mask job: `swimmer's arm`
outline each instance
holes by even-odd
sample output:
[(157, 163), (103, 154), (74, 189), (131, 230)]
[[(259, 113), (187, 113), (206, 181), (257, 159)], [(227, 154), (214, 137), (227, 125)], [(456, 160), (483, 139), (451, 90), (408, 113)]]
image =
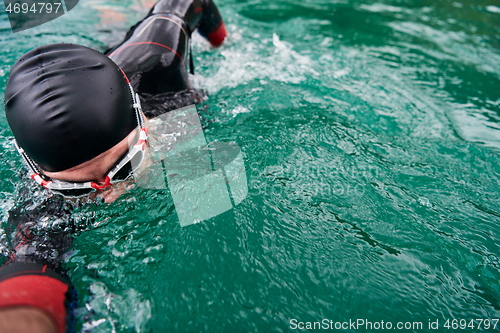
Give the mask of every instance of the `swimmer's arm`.
[(21, 333), (57, 333), (55, 324), (50, 316), (44, 312), (36, 308), (23, 306), (24, 307), (19, 307), (0, 309), (0, 332)]
[(198, 29), (199, 33), (204, 37), (210, 42), (212, 46), (217, 47), (221, 46), (223, 42), (227, 35), (227, 31), (223, 20), (216, 6), (212, 0), (205, 0), (203, 6), (202, 17), (199, 24)]

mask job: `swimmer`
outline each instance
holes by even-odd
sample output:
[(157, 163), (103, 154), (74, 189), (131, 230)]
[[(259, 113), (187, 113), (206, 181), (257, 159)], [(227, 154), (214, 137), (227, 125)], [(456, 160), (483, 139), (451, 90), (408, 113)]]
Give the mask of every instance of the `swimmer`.
[[(103, 54), (83, 46), (68, 44), (54, 44), (35, 48), (24, 55), (13, 65), (5, 93), (5, 107), (7, 120), (14, 135), (16, 147), (24, 160), (34, 181), (54, 194), (41, 203), (27, 201), (9, 213), (8, 225), (12, 234), (12, 254), (0, 272), (0, 332), (63, 332), (72, 330), (72, 308), (75, 303), (75, 294), (61, 264), (63, 254), (69, 249), (75, 228), (71, 218), (71, 211), (76, 204), (65, 199), (85, 196), (91, 199), (100, 198), (106, 202), (114, 200), (126, 189), (129, 176), (143, 162), (148, 137), (147, 120), (174, 109), (202, 101), (203, 94), (190, 86), (188, 71), (195, 72), (189, 45), (191, 35), (195, 29), (215, 47), (222, 44), (227, 34), (223, 20), (212, 0), (162, 0), (155, 5), (144, 19), (131, 28), (121, 43)], [(65, 223), (65, 232), (44, 231), (38, 222), (55, 216)]]

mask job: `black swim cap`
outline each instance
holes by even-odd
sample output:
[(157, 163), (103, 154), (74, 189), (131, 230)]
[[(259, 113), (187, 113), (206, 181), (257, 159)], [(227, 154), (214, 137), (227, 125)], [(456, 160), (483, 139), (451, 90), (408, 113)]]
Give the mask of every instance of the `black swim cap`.
[(105, 55), (84, 46), (69, 44), (53, 44), (33, 49), (20, 58), (12, 68), (5, 93), (5, 109), (8, 122), (18, 143), (35, 162), (45, 171), (54, 172), (65, 170), (92, 159), (117, 144), (129, 134), (137, 125), (130, 89), (123, 74), (116, 64)]

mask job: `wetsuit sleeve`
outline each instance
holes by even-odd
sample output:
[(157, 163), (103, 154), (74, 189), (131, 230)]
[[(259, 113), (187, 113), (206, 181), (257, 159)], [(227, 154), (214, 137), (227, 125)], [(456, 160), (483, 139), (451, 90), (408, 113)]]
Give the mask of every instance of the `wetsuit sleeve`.
[(9, 217), (4, 227), (11, 244), (11, 253), (7, 260), (7, 264), (0, 268), (0, 310), (18, 307), (30, 307), (39, 309), (51, 317), (57, 328), (57, 332), (63, 333), (72, 328), (74, 323), (72, 310), (76, 305), (76, 296), (75, 289), (71, 286), (62, 266), (63, 256), (71, 245), (76, 229), (75, 223), (72, 218), (73, 205), (67, 202), (59, 196), (50, 197), (44, 200), (35, 197), (30, 188), (22, 188), (19, 193), (17, 205), (9, 211)]
[(57, 332), (62, 333), (66, 332), (68, 318), (66, 309), (68, 300), (69, 285), (64, 279), (44, 265), (33, 263), (22, 263), (16, 262), (5, 266), (0, 271), (0, 309), (4, 309), (18, 307), (33, 307), (41, 310), (51, 317), (57, 327)]
[(199, 33), (207, 39), (211, 44), (213, 46), (217, 47), (221, 45), (227, 35), (227, 31), (223, 20), (216, 6), (212, 0), (205, 0), (203, 4), (202, 16), (199, 23), (198, 28)]

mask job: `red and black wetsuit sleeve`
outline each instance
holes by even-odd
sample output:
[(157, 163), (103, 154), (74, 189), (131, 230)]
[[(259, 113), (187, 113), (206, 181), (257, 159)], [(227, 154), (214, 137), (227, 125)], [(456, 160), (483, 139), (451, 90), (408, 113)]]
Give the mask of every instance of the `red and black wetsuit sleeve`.
[(62, 258), (70, 247), (77, 228), (72, 216), (73, 205), (58, 196), (54, 196), (41, 201), (35, 198), (32, 188), (22, 188), (19, 192), (16, 206), (9, 211), (9, 216), (5, 228), (11, 244), (11, 250), (10, 257), (4, 258), (0, 256), (0, 262), (6, 258), (7, 264), (0, 268), (0, 310), (21, 307), (34, 307), (46, 313), (56, 325), (59, 333), (72, 332), (74, 327), (74, 315), (72, 310), (77, 306), (77, 296), (74, 288), (70, 285), (69, 280), (62, 266)]
[(39, 309), (48, 315), (56, 325), (58, 333), (62, 333), (72, 331), (73, 321), (73, 313), (70, 309), (75, 308), (76, 296), (74, 290), (66, 280), (45, 265), (34, 263), (26, 263), (17, 262), (6, 265), (0, 269), (0, 310), (3, 309), (21, 307), (31, 307)]
[(203, 3), (202, 16), (199, 22), (198, 29), (199, 33), (207, 39), (213, 46), (217, 47), (221, 45), (227, 35), (227, 31), (223, 20), (216, 6), (212, 0), (204, 0)]
[(193, 0), (189, 1), (183, 0), (162, 0), (157, 2), (148, 15), (148, 16), (156, 14), (173, 14), (183, 19), (188, 27), (190, 34), (197, 28), (201, 35), (205, 37), (213, 46), (220, 46), (227, 35), (227, 31), (223, 20), (218, 9), (212, 0)]

